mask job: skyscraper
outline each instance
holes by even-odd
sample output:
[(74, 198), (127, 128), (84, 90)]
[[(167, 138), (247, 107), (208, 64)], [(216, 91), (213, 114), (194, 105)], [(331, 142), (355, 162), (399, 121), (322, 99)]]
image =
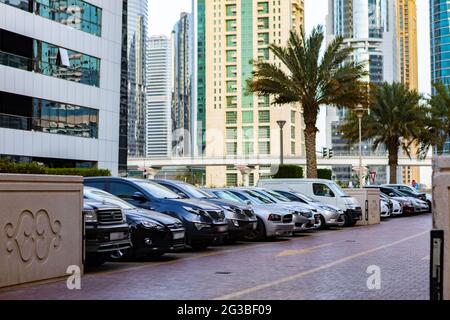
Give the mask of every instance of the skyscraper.
[(22, 162), (37, 161), (53, 167), (95, 167), (109, 169), (114, 175), (118, 174), (121, 63), (122, 11), (122, 1), (74, 0), (67, 7), (67, 1), (51, 1), (48, 5), (44, 5), (29, 1), (0, 1), (0, 15), (9, 19), (0, 19), (0, 157)]
[[(450, 84), (450, 54), (449, 56), (450, 48), (450, 4), (444, 0), (430, 0), (430, 17), (431, 61), (431, 77), (432, 83), (437, 83), (439, 82), (448, 85)], [(443, 152), (446, 153), (450, 153), (450, 140), (447, 140)]]
[(418, 90), (419, 86), (418, 71), (418, 58), (417, 35), (417, 13), (416, 0), (397, 0), (397, 35), (400, 73), (400, 81), (412, 89)]
[[(395, 1), (379, 0), (329, 0), (329, 11), (327, 19), (327, 42), (331, 42), (336, 36), (344, 36), (344, 44), (354, 47), (353, 59), (365, 63), (369, 75), (366, 80), (375, 83), (400, 81), (398, 62), (396, 23), (396, 5)], [(343, 138), (339, 128), (346, 117), (348, 111), (344, 109), (327, 108), (327, 146), (332, 147), (336, 156), (355, 155), (359, 154), (358, 147), (349, 145)], [(344, 182), (348, 182), (353, 174), (351, 166), (333, 167), (335, 179)], [(363, 143), (363, 152), (364, 156), (377, 155), (386, 156), (385, 148), (381, 147), (373, 152), (370, 140)], [(377, 171), (377, 180), (384, 182), (387, 176), (385, 167), (372, 167), (371, 170)]]
[(172, 34), (173, 78), (172, 107), (173, 156), (188, 156), (192, 154), (193, 140), (193, 128), (194, 126), (192, 97), (193, 93), (193, 53), (193, 31), (192, 14), (182, 13), (179, 20), (174, 27)]
[(148, 0), (127, 0), (127, 12), (128, 16), (127, 29), (128, 34), (127, 41), (128, 50), (127, 54), (128, 58), (128, 148), (130, 156), (138, 157), (145, 155), (145, 59), (146, 42), (148, 25)]
[[(252, 60), (262, 60), (276, 62), (275, 58), (268, 48), (271, 43), (286, 45), (291, 29), (299, 31), (304, 23), (304, 0), (267, 1), (258, 0), (226, 1), (222, 0), (212, 1), (197, 0), (193, 4), (196, 35), (196, 70), (198, 83), (195, 92), (198, 152), (209, 157), (264, 156), (278, 157), (280, 153), (280, 142), (278, 120), (285, 120), (288, 124), (285, 128), (285, 147), (286, 155), (300, 155), (302, 151), (302, 121), (299, 106), (271, 106), (269, 97), (261, 98), (247, 93), (246, 82), (252, 75), (253, 68)], [(207, 168), (206, 181), (208, 185), (242, 184), (241, 174), (233, 167)], [(256, 180), (258, 175), (264, 170), (256, 167), (251, 180)]]
[(146, 68), (146, 86), (145, 90), (146, 94), (146, 157), (160, 157), (171, 156), (172, 149), (171, 120), (172, 76), (172, 69), (171, 64), (172, 60), (171, 49), (171, 42), (167, 36), (152, 36), (148, 41)]

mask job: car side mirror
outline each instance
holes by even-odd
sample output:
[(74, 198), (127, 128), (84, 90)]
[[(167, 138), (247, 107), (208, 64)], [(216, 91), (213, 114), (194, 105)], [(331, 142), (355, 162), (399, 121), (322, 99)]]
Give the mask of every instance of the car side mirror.
[(133, 200), (138, 201), (142, 203), (146, 202), (147, 200), (147, 199), (144, 194), (143, 194), (140, 192), (135, 192), (132, 197)]
[(396, 195), (394, 193), (390, 193), (389, 195), (390, 197), (394, 197)]
[(177, 192), (177, 194), (180, 198), (185, 199), (189, 199), (189, 197), (185, 194), (182, 192)]
[(252, 204), (250, 200), (246, 200), (245, 202), (247, 205), (251, 205)]

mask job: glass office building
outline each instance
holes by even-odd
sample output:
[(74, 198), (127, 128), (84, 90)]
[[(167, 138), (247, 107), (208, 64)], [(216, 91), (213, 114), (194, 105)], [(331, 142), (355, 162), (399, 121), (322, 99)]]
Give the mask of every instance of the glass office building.
[[(430, 29), (431, 33), (430, 37), (431, 41), (431, 79), (433, 83), (440, 82), (449, 85), (450, 83), (450, 2), (445, 0), (430, 0)], [(444, 147), (443, 153), (450, 153), (450, 140), (448, 140)]]

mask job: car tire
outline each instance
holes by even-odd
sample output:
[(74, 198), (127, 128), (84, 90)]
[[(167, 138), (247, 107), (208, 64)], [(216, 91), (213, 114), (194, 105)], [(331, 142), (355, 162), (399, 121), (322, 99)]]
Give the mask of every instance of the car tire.
[(429, 211), (426, 213), (432, 213), (432, 203), (429, 201), (427, 201), (427, 203), (429, 207)]
[(343, 217), (344, 217), (344, 222), (343, 226), (346, 227), (351, 226), (351, 224), (353, 220), (351, 216), (350, 215), (346, 213)]
[(165, 253), (164, 251), (159, 251), (161, 252), (155, 252), (149, 253), (148, 252), (147, 257), (153, 260), (154, 259), (158, 259), (162, 257)]
[(318, 229), (319, 230), (325, 230), (329, 229), (329, 228), (326, 223), (325, 218), (322, 216), (319, 217), (320, 221), (320, 225)]
[(104, 264), (107, 260), (107, 256), (103, 254), (97, 254), (93, 255), (87, 255), (86, 258), (85, 265), (89, 267), (98, 267)]
[(262, 241), (266, 239), (267, 235), (266, 236), (266, 231), (264, 223), (261, 219), (258, 218), (256, 230), (252, 230), (249, 234), (245, 236), (245, 240), (252, 241)]
[(199, 251), (204, 250), (210, 246), (211, 244), (211, 242), (209, 241), (195, 241), (190, 243), (190, 247), (195, 251)]

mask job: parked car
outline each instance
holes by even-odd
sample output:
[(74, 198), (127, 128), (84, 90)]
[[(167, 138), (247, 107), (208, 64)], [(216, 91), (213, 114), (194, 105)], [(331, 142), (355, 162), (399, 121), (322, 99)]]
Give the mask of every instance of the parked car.
[(385, 184), (387, 185), (383, 185), (383, 186), (398, 190), (399, 191), (410, 197), (413, 197), (421, 200), (426, 202), (428, 206), (428, 212), (432, 212), (432, 199), (431, 195), (424, 193), (419, 192), (414, 188), (411, 186), (406, 185), (402, 184)]
[(259, 241), (268, 238), (272, 238), (280, 236), (287, 236), (292, 234), (294, 227), (292, 211), (290, 211), (261, 197), (249, 190), (227, 189), (209, 189), (213, 194), (222, 199), (228, 199), (232, 198), (239, 199), (238, 201), (244, 204), (252, 205), (254, 211), (258, 219), (256, 231), (255, 229), (245, 238), (248, 240), (254, 240)]
[(374, 186), (365, 186), (365, 188), (375, 189), (379, 189), (381, 193), (388, 197), (391, 200), (395, 200), (399, 202), (401, 209), (401, 214), (405, 215), (408, 214), (412, 214), (416, 212), (416, 208), (412, 198), (410, 198), (401, 193), (397, 190), (387, 187), (378, 186), (372, 185)]
[(184, 199), (194, 199), (206, 201), (223, 208), (228, 224), (228, 236), (225, 240), (228, 242), (232, 242), (244, 238), (257, 227), (257, 219), (251, 207), (251, 206), (232, 201), (220, 199), (216, 196), (213, 196), (206, 193), (192, 185), (184, 182), (169, 180), (152, 180), (169, 189)]
[(391, 212), (390, 201), (389, 199), (385, 199), (381, 197), (380, 198), (380, 217), (383, 218), (387, 218), (391, 216)]
[(309, 197), (296, 192), (280, 190), (273, 190), (276, 192), (291, 200), (291, 201), (302, 202), (309, 205), (317, 210), (316, 223), (316, 228), (321, 229), (325, 229), (329, 227), (340, 227), (344, 225), (344, 212), (338, 208), (333, 206), (321, 203), (318, 201)]
[(277, 203), (293, 211), (294, 232), (299, 232), (314, 229), (315, 227), (315, 215), (317, 212), (315, 209), (308, 205), (300, 202), (293, 202), (287, 198), (273, 191), (267, 189), (259, 188), (248, 188), (251, 190), (261, 195), (266, 197), (274, 203)]
[(126, 250), (132, 247), (128, 223), (126, 223), (126, 218), (122, 211), (119, 207), (92, 200), (84, 199), (83, 216), (85, 232), (85, 261), (88, 266), (97, 266), (101, 265), (107, 261), (111, 255), (118, 251)]
[(197, 250), (206, 248), (216, 239), (226, 236), (228, 232), (228, 225), (223, 210), (213, 204), (199, 200), (193, 199), (183, 199), (168, 189), (154, 182), (147, 180), (126, 178), (110, 177), (98, 177), (94, 178), (85, 178), (85, 185), (100, 189), (108, 192), (128, 202), (137, 207), (166, 214), (181, 220), (184, 226), (186, 233), (186, 244)]
[(132, 258), (130, 257), (145, 255), (153, 257), (159, 257), (171, 250), (179, 250), (185, 248), (185, 230), (182, 223), (179, 219), (153, 211), (139, 208), (111, 194), (99, 189), (88, 187), (84, 187), (84, 198), (89, 200), (101, 202), (119, 207), (126, 216), (126, 221), (130, 227), (132, 246), (131, 248), (123, 251), (119, 251), (119, 255), (113, 255), (114, 258)]
[(275, 190), (281, 190), (297, 192), (308, 196), (320, 202), (335, 206), (344, 211), (344, 225), (349, 226), (355, 225), (357, 221), (362, 220), (362, 210), (360, 205), (356, 199), (347, 195), (334, 181), (321, 179), (263, 179), (258, 181), (258, 187), (260, 187)]

